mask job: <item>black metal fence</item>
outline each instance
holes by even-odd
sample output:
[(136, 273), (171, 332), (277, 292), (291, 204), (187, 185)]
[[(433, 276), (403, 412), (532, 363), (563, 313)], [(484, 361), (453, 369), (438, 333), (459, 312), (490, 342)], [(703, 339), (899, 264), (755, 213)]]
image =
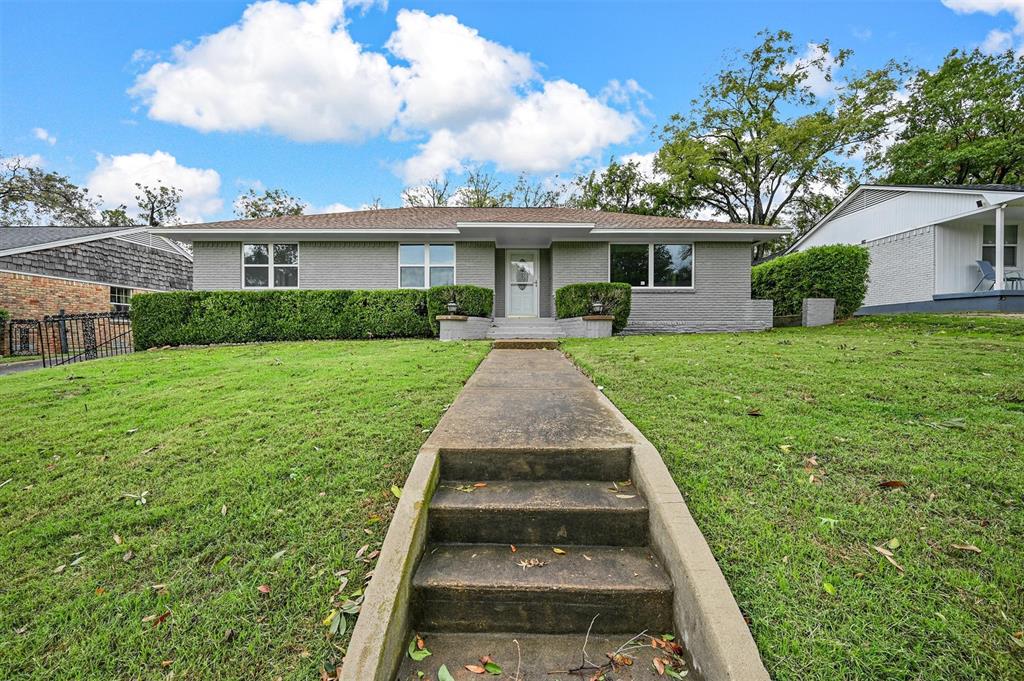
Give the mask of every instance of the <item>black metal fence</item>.
[(8, 322), (5, 337), (7, 348), (7, 354), (11, 356), (29, 356), (41, 354), (40, 345), (40, 322), (36, 320), (15, 319)]
[(105, 357), (131, 353), (133, 349), (132, 326), (127, 312), (109, 312), (110, 313), (62, 314), (46, 316), (39, 324), (38, 343), (44, 366), (56, 366)]

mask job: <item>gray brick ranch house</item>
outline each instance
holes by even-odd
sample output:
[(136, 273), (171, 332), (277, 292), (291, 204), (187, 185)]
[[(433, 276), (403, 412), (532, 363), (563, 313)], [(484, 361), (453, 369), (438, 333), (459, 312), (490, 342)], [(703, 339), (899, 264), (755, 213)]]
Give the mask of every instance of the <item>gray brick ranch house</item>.
[(195, 290), (296, 288), (307, 289), (372, 289), (417, 288), (455, 283), (477, 285), (494, 290), (494, 322), (553, 319), (555, 292), (564, 285), (580, 282), (625, 282), (633, 285), (632, 310), (626, 332), (739, 331), (769, 329), (772, 324), (772, 301), (750, 299), (751, 245), (781, 236), (786, 231), (753, 225), (559, 208), (483, 208), (439, 207), (389, 209), (232, 221), (153, 229), (152, 233), (193, 244)]

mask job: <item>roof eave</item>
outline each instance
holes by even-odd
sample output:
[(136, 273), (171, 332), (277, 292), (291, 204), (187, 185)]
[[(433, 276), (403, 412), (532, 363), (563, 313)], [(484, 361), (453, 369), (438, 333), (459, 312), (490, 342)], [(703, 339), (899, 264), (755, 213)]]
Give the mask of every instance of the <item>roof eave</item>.
[(146, 231), (146, 226), (135, 226), (121, 230), (93, 233), (81, 236), (8, 249), (0, 250), (0, 257), (15, 255), (83, 243), (133, 234)]

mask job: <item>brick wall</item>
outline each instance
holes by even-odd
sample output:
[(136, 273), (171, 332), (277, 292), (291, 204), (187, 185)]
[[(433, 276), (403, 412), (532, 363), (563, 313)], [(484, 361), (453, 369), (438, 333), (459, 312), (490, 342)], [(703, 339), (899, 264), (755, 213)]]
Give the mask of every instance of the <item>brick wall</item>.
[[(18, 273), (0, 272), (0, 308), (7, 310), (10, 314), (11, 319), (40, 319), (46, 315), (57, 314), (63, 308), (68, 314), (107, 312), (111, 310), (109, 286)], [(0, 332), (0, 356), (9, 352), (6, 325)]]
[(931, 301), (935, 290), (935, 227), (923, 227), (864, 243), (870, 255), (868, 292), (863, 303), (864, 307), (924, 301)]

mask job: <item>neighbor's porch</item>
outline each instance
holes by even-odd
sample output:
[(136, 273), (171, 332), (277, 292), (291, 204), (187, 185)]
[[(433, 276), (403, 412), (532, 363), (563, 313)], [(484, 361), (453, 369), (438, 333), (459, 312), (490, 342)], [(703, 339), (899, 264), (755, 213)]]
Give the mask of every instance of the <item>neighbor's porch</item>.
[(935, 284), (934, 301), (962, 300), (974, 304), (991, 307), (1001, 299), (1012, 299), (1024, 296), (1024, 266), (1021, 259), (1024, 254), (1024, 206), (1024, 202), (1017, 201), (985, 208), (936, 225), (935, 240)]

